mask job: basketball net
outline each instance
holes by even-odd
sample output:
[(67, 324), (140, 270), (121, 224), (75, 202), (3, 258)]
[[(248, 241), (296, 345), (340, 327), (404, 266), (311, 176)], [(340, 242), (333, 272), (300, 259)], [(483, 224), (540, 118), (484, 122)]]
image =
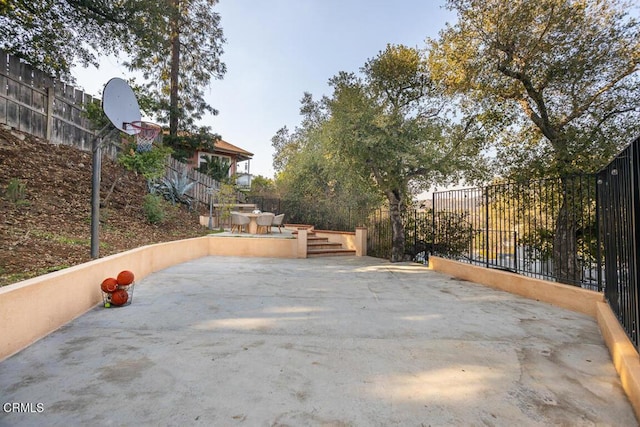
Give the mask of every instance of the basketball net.
[(130, 125), (136, 132), (136, 143), (138, 152), (147, 152), (151, 150), (155, 139), (161, 130), (161, 126), (148, 122), (139, 121), (135, 122), (131, 122)]

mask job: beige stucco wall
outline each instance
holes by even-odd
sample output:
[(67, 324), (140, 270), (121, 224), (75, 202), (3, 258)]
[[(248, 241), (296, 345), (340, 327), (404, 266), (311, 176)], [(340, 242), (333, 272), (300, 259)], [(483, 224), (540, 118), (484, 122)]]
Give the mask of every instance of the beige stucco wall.
[(610, 353), (612, 357), (613, 363), (620, 378), (622, 386), (633, 408), (637, 418), (640, 419), (640, 361), (638, 353), (626, 334), (609, 305), (605, 302), (599, 302), (597, 305), (597, 313), (596, 317), (601, 331)]
[(264, 238), (244, 236), (240, 237), (222, 237), (213, 235), (208, 237), (209, 241), (209, 255), (239, 256), (256, 257), (291, 258), (297, 258), (297, 239), (288, 239)]
[(597, 302), (603, 301), (603, 295), (597, 292), (583, 289), (573, 286), (555, 283), (499, 270), (486, 268), (442, 258), (431, 256), (428, 261), (431, 269), (459, 278), (488, 286), (532, 299), (545, 302), (574, 311), (583, 313), (595, 318)]
[(106, 277), (115, 277), (121, 270), (132, 270), (138, 280), (153, 272), (193, 259), (208, 255), (209, 247), (207, 237), (203, 237), (147, 246), (103, 258), (0, 288), (0, 323), (2, 330), (0, 337), (0, 360), (6, 358), (82, 314), (103, 300), (99, 285)]
[(314, 230), (315, 235), (319, 237), (324, 237), (328, 238), (329, 242), (336, 243), (341, 243), (344, 249), (355, 250), (356, 246), (355, 232), (341, 232), (321, 230)]

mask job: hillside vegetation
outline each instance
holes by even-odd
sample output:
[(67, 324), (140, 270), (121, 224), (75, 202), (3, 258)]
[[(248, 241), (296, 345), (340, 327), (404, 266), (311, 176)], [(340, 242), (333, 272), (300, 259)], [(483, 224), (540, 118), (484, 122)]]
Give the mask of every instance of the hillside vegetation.
[[(91, 199), (92, 154), (69, 146), (58, 146), (0, 124), (0, 286), (90, 261)], [(147, 193), (146, 182), (142, 177), (125, 170), (112, 160), (103, 157), (101, 187), (100, 252), (101, 257), (149, 244), (204, 235), (207, 230), (199, 225), (197, 214), (171, 205), (166, 206), (167, 214), (163, 222), (155, 225), (149, 223), (143, 208), (144, 197)]]

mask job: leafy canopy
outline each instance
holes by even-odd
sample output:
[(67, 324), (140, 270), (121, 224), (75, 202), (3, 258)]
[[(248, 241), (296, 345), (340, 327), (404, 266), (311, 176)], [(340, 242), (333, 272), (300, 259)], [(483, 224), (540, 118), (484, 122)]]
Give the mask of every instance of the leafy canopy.
[(404, 231), (401, 218), (414, 192), (456, 176), (460, 171), (469, 170), (472, 164), (480, 169), (476, 163), (482, 139), (477, 136), (474, 123), (450, 123), (444, 114), (447, 101), (442, 92), (432, 81), (424, 52), (401, 45), (389, 45), (378, 56), (366, 62), (360, 74), (341, 72), (329, 80), (334, 94), (317, 102), (307, 93), (303, 99), (301, 111), (303, 116), (302, 125), (291, 132), (286, 128), (281, 129), (272, 140), (275, 149), (274, 168), (278, 171), (277, 182), (286, 194), (295, 194), (300, 200), (306, 196), (310, 206), (320, 210), (320, 200), (342, 199), (343, 203), (359, 202), (362, 195), (366, 201), (363, 205), (370, 206), (385, 199), (390, 209), (393, 238), (392, 261), (404, 260)]
[(458, 21), (441, 32), (439, 40), (430, 40), (430, 62), (434, 78), (445, 86), (449, 92), (463, 95), (467, 114), (478, 117), (500, 143), (498, 162), (506, 174), (563, 174), (596, 169), (603, 165), (621, 146), (640, 131), (638, 116), (640, 109), (640, 24), (627, 13), (631, 6), (629, 2), (618, 0), (585, 1), (581, 0), (518, 0), (507, 2), (499, 0), (448, 0), (447, 6), (458, 13)]
[(68, 0), (5, 0), (0, 3), (0, 48), (23, 59), (35, 67), (56, 77), (63, 77), (71, 81), (70, 69), (76, 63), (83, 65), (98, 65), (98, 55), (126, 52), (152, 33), (162, 19), (162, 3), (148, 0), (131, 0), (114, 2), (106, 1)]
[(471, 138), (472, 124), (451, 124), (446, 120), (444, 112), (447, 101), (439, 87), (433, 83), (423, 51), (403, 46), (388, 45), (377, 57), (368, 61), (362, 69), (363, 77), (358, 76), (353, 73), (340, 73), (329, 81), (335, 91), (328, 103), (330, 114), (330, 137), (333, 149), (340, 158), (362, 174), (371, 177), (373, 185), (388, 198), (403, 202), (412, 193), (410, 185), (420, 189), (469, 169), (469, 162), (477, 159), (480, 140)]

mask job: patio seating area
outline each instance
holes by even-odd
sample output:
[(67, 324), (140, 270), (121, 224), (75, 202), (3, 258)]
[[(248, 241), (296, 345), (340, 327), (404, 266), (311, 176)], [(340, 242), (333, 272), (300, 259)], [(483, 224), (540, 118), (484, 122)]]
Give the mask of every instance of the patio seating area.
[(412, 263), (395, 263), (368, 257), (346, 257), (299, 259), (254, 258), (249, 264), (244, 257), (207, 256), (155, 272), (136, 283), (135, 301), (129, 306), (115, 309), (95, 308), (0, 364), (0, 386), (4, 402), (40, 402), (43, 412), (0, 412), (0, 425), (126, 424), (295, 425), (638, 425), (594, 318), (450, 277)]
[[(272, 227), (276, 227), (281, 234), (284, 227), (284, 220), (285, 214), (280, 214), (276, 215), (270, 212), (261, 212), (255, 209), (253, 212), (233, 211), (230, 214), (230, 223), (229, 228), (232, 233), (246, 233), (254, 235), (263, 234), (272, 234)], [(200, 221), (201, 225), (208, 225), (209, 219), (205, 216), (201, 216)], [(219, 223), (217, 217), (215, 223)]]

